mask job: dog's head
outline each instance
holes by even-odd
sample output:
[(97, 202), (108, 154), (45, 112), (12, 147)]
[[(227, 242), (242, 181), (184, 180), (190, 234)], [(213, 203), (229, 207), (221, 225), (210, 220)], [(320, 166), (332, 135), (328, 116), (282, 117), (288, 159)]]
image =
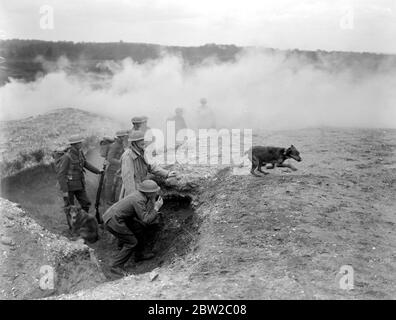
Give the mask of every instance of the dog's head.
[(299, 151), (292, 145), (286, 150), (286, 152), (285, 153), (287, 157), (293, 158), (295, 160), (299, 162), (302, 161)]
[(72, 206), (69, 207), (69, 215), (70, 213), (71, 222), (73, 225), (76, 224), (77, 221), (80, 220), (81, 214), (82, 216), (81, 207), (72, 205)]

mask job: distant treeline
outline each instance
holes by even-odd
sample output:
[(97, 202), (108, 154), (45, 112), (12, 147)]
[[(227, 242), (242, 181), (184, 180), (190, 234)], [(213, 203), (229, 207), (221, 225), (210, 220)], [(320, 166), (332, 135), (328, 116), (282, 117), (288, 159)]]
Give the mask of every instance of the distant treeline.
[[(97, 43), (61, 41), (54, 42), (50, 41), (10, 39), (12, 40), (0, 40), (0, 68), (0, 81), (2, 85), (9, 77), (20, 78), (29, 81), (34, 79), (37, 72), (45, 72), (40, 62), (35, 59), (40, 56), (49, 61), (56, 61), (62, 56), (66, 57), (72, 62), (91, 61), (91, 66), (99, 61), (112, 60), (122, 60), (129, 57), (138, 63), (143, 63), (148, 60), (160, 58), (163, 53), (175, 54), (182, 57), (185, 62), (192, 65), (198, 64), (209, 58), (214, 58), (221, 62), (234, 61), (245, 48), (232, 45), (225, 45), (209, 44), (195, 47), (163, 46), (154, 44), (118, 42), (106, 43)], [(319, 50), (315, 51), (289, 50), (284, 51), (276, 49), (261, 48), (260, 50), (273, 54), (283, 53), (286, 59), (293, 58), (297, 59), (298, 65), (309, 64), (316, 68), (325, 69), (330, 72), (338, 72), (349, 68), (356, 74), (376, 72), (385, 72), (396, 69), (396, 55), (379, 54), (373, 53), (342, 52), (336, 51), (330, 52)]]
[(55, 42), (36, 40), (24, 40), (15, 39), (0, 41), (0, 56), (9, 59), (33, 59), (38, 56), (42, 56), (49, 60), (57, 60), (59, 57), (64, 56), (71, 60), (83, 59), (92, 60), (121, 60), (130, 57), (136, 62), (141, 63), (151, 59), (159, 58), (163, 50), (170, 53), (180, 54), (186, 60), (191, 63), (198, 63), (211, 56), (215, 56), (222, 61), (226, 61), (234, 59), (236, 55), (242, 48), (234, 45), (223, 45), (209, 44), (198, 47), (187, 47), (163, 46), (154, 44), (117, 42), (107, 43), (95, 43), (60, 41)]

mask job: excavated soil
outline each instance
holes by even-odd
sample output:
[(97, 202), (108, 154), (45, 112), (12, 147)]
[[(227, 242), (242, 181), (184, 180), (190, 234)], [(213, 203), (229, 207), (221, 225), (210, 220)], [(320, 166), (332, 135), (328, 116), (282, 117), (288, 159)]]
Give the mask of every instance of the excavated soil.
[[(62, 208), (63, 202), (56, 179), (54, 170), (52, 166), (38, 166), (2, 180), (2, 196), (17, 204), (36, 222), (50, 233), (72, 239), (70, 235)], [(147, 244), (147, 248), (157, 253), (155, 258), (147, 261), (136, 263), (131, 259), (126, 268), (130, 274), (137, 274), (149, 272), (182, 256), (188, 249), (190, 243), (194, 240), (199, 224), (191, 205), (191, 198), (184, 194), (180, 195), (164, 195), (164, 204), (161, 210), (161, 228), (154, 238)], [(36, 246), (29, 234), (13, 230), (13, 239), (20, 244), (18, 251), (8, 263), (8, 268), (21, 272), (29, 267), (28, 263), (34, 256), (36, 261), (44, 260), (41, 256), (40, 246)], [(101, 282), (113, 280), (114, 276), (110, 272), (109, 267), (112, 257), (117, 251), (115, 238), (109, 233), (100, 228), (100, 240), (87, 246), (93, 249), (100, 267), (100, 272), (105, 275)], [(73, 273), (78, 282), (85, 282), (85, 288), (90, 287), (85, 279), (92, 279), (91, 274), (82, 269), (77, 260), (60, 266), (59, 273)], [(74, 292), (76, 286), (68, 288), (66, 283), (62, 283), (62, 288), (52, 292), (43, 292), (37, 287), (35, 292), (22, 295), (13, 295), (17, 298), (38, 298), (56, 294)], [(87, 192), (90, 199), (94, 204), (99, 177), (88, 172), (86, 176), (87, 184)], [(99, 167), (102, 160), (95, 149), (88, 153), (89, 160)], [(10, 276), (8, 284), (4, 287), (22, 289)], [(94, 206), (93, 204), (89, 213), (94, 214)], [(9, 270), (5, 270), (3, 278), (7, 276)], [(103, 214), (104, 209), (101, 205), (99, 211)]]
[[(175, 192), (176, 199), (169, 199), (165, 209), (174, 223), (168, 222), (168, 228), (177, 236), (157, 242), (159, 246), (168, 240), (163, 256), (141, 265), (141, 269), (132, 262), (130, 267), (134, 274), (119, 281), (104, 283), (95, 288), (57, 297), (63, 299), (303, 299), (396, 299), (396, 199), (396, 131), (377, 129), (343, 129), (327, 128), (272, 132), (262, 132), (254, 136), (254, 144), (284, 146), (294, 144), (301, 153), (303, 162), (294, 164), (299, 170), (295, 172), (285, 169), (267, 170), (269, 175), (255, 178), (249, 174), (249, 165), (239, 169), (212, 167), (192, 167), (178, 168), (184, 177), (194, 176), (194, 182), (201, 186), (198, 198), (195, 193), (190, 199), (181, 200), (180, 195), (188, 196), (188, 192)], [(14, 176), (4, 196), (27, 207), (38, 222), (58, 234), (64, 232), (66, 227), (53, 174), (37, 171), (30, 181)], [(348, 291), (340, 287), (340, 270), (346, 264), (354, 269), (354, 288)], [(144, 271), (156, 270), (158, 276), (150, 279)], [(58, 214), (54, 215), (51, 210), (42, 210), (47, 206), (56, 206)], [(38, 204), (42, 205), (41, 210), (33, 211)], [(110, 241), (105, 244), (111, 249), (113, 245)], [(92, 199), (94, 190), (89, 190)]]

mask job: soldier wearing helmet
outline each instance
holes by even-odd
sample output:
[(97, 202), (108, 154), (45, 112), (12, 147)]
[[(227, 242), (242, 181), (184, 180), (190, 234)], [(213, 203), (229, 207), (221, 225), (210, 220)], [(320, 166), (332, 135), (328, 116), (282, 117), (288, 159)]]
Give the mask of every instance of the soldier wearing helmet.
[(107, 154), (106, 159), (107, 166), (105, 174), (105, 181), (104, 190), (105, 200), (107, 205), (112, 205), (118, 198), (117, 193), (119, 194), (121, 186), (121, 177), (119, 172), (121, 167), (121, 162), (120, 158), (124, 152), (124, 148), (127, 147), (128, 141), (128, 130), (120, 130), (116, 132), (116, 136), (114, 142), (110, 146)]
[(58, 170), (58, 179), (63, 195), (64, 202), (66, 207), (74, 204), (74, 198), (76, 198), (84, 211), (88, 212), (91, 204), (87, 195), (85, 188), (85, 179), (84, 174), (86, 169), (96, 174), (100, 174), (103, 172), (98, 169), (87, 161), (81, 149), (82, 147), (83, 138), (74, 134), (69, 140), (70, 148), (62, 157), (59, 163)]
[(166, 178), (176, 176), (176, 172), (166, 170), (155, 164), (149, 164), (144, 153), (145, 148), (144, 133), (141, 131), (134, 131), (127, 140), (130, 144), (121, 157), (121, 168), (122, 186), (120, 194), (120, 199), (130, 194), (135, 191), (138, 184), (149, 178), (149, 174), (157, 175)]
[(123, 268), (124, 264), (129, 260), (135, 250), (135, 262), (150, 259), (154, 257), (154, 252), (143, 253), (145, 240), (149, 234), (153, 235), (158, 225), (159, 211), (163, 204), (161, 196), (156, 200), (160, 187), (152, 180), (146, 180), (137, 186), (137, 190), (133, 192), (113, 205), (104, 213), (103, 218), (105, 228), (117, 238), (119, 251), (111, 265), (111, 272), (124, 275), (125, 271)]

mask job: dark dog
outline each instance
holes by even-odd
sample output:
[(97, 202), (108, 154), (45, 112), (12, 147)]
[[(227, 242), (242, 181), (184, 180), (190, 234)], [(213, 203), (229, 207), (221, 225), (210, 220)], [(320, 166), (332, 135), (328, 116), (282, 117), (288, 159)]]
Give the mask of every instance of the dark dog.
[(93, 243), (99, 240), (98, 230), (98, 224), (95, 218), (87, 213), (81, 210), (81, 208), (76, 206), (70, 206), (65, 209), (66, 215), (68, 222), (69, 228), (73, 236), (79, 237), (83, 238), (86, 242)]
[(272, 169), (276, 167), (287, 167), (295, 171), (298, 170), (290, 165), (284, 163), (285, 160), (291, 158), (299, 162), (302, 161), (299, 151), (292, 145), (288, 148), (270, 147), (258, 146), (254, 146), (246, 152), (249, 158), (252, 162), (252, 167), (250, 172), (256, 176), (260, 176), (255, 173), (255, 169), (260, 172), (264, 174), (269, 174), (261, 170), (261, 166), (268, 164), (272, 164), (272, 167), (267, 169)]

